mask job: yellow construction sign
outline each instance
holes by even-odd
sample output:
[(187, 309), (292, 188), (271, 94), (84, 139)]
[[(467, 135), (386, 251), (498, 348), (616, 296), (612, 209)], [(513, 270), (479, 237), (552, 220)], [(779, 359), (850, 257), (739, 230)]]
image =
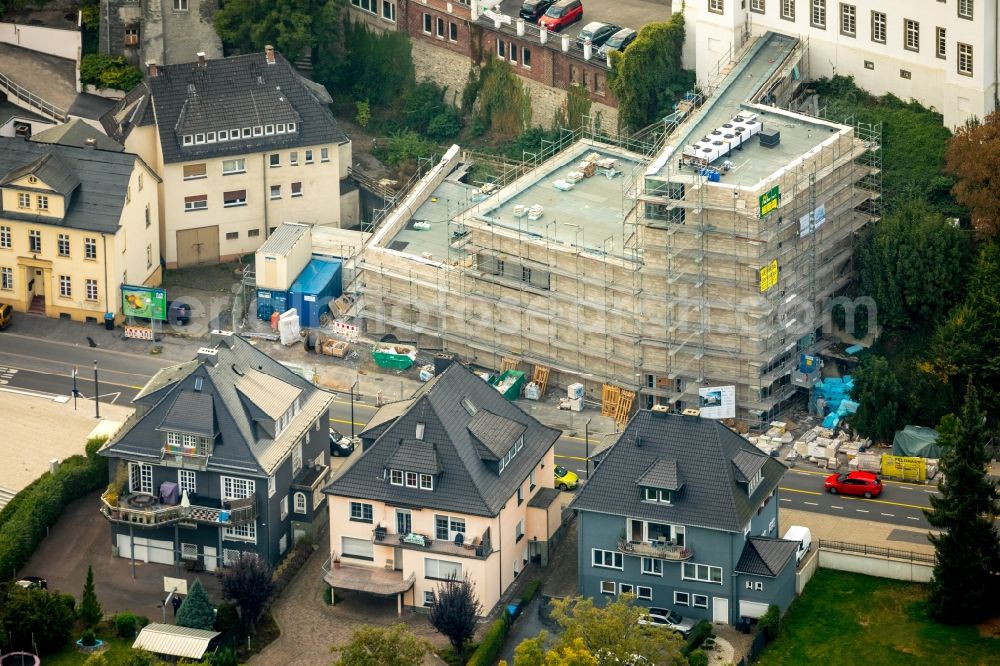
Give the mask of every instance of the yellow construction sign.
[(921, 482), (926, 480), (926, 459), (919, 457), (911, 457), (895, 456), (886, 454), (882, 456), (882, 464), (881, 471), (883, 476), (898, 478), (910, 481), (919, 481)]
[(759, 274), (760, 292), (763, 293), (777, 285), (779, 272), (778, 261), (775, 259), (767, 265), (759, 269)]

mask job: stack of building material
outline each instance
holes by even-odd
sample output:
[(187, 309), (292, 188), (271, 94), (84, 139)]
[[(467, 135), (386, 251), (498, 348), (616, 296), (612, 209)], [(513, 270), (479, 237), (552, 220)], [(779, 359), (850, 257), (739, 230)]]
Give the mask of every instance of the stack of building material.
[(573, 189), (575, 185), (576, 181), (572, 181), (565, 179), (558, 179), (553, 182), (553, 186), (558, 190), (563, 191), (569, 191)]
[(528, 210), (528, 220), (535, 221), (541, 218), (544, 212), (544, 208), (541, 204), (536, 204), (531, 206)]
[(288, 346), (301, 340), (299, 318), (296, 309), (292, 308), (281, 314), (278, 321), (278, 328), (281, 344)]

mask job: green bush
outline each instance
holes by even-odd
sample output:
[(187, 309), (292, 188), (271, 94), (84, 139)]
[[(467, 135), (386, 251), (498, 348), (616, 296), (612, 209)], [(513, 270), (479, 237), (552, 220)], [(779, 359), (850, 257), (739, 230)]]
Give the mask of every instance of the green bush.
[(709, 660), (707, 653), (699, 648), (691, 652), (688, 656), (688, 666), (708, 666)]
[(712, 626), (710, 622), (703, 620), (696, 625), (689, 634), (681, 651), (685, 655), (690, 655), (701, 646), (708, 637), (712, 635)]
[(482, 640), (467, 662), (466, 666), (491, 666), (497, 662), (513, 619), (505, 609), (501, 618), (497, 620), (489, 627)]
[(76, 600), (74, 596), (67, 593), (62, 593), (64, 594), (59, 594), (59, 598), (72, 614), (76, 615)]
[(117, 614), (113, 618), (113, 623), (115, 627), (117, 635), (121, 638), (126, 639), (131, 639), (135, 637), (137, 630), (137, 623), (135, 615), (126, 611)]
[(522, 608), (531, 602), (538, 594), (542, 584), (541, 580), (534, 580), (525, 588), (520, 597)]
[(93, 85), (99, 88), (108, 88), (127, 92), (143, 81), (142, 72), (136, 67), (127, 62), (123, 56), (115, 56), (104, 54), (88, 54), (82, 58), (80, 66), (80, 80), (83, 85)]
[(758, 624), (760, 629), (764, 634), (768, 642), (770, 642), (777, 638), (780, 631), (781, 614), (780, 609), (777, 605), (771, 603), (763, 616), (759, 620)]
[(96, 645), (96, 635), (92, 629), (87, 629), (82, 632), (81, 639), (81, 645), (89, 647)]
[(240, 624), (240, 619), (237, 607), (233, 604), (228, 602), (224, 602), (217, 607), (214, 626), (214, 630), (219, 632), (224, 635), (239, 628)]
[(405, 163), (415, 162), (419, 158), (432, 158), (438, 151), (438, 146), (412, 131), (396, 133), (386, 141), (380, 141), (374, 150), (375, 156), (390, 166), (397, 167)]

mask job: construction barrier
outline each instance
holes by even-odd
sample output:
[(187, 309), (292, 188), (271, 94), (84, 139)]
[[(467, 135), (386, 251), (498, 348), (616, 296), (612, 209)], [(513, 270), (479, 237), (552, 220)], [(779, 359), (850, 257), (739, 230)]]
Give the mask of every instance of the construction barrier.
[(927, 478), (926, 459), (918, 457), (911, 457), (895, 456), (886, 454), (882, 456), (881, 474), (884, 476), (910, 481), (924, 482)]

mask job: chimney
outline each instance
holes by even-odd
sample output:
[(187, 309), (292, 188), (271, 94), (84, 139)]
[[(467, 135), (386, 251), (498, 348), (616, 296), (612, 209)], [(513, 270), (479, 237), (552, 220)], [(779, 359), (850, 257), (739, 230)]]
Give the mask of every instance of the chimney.
[(198, 349), (197, 354), (197, 360), (206, 362), (210, 365), (215, 366), (218, 361), (218, 352), (216, 349), (209, 347), (203, 347)]
[(687, 408), (682, 411), (682, 415), (685, 417), (696, 418), (700, 418), (700, 410), (695, 408)]
[(275, 60), (274, 47), (271, 45), (266, 45), (264, 48), (267, 64), (271, 65), (275, 64)]
[(525, 20), (522, 18), (518, 18), (516, 21), (516, 33), (518, 37), (523, 37), (525, 33)]
[(568, 34), (563, 34), (561, 41), (561, 47), (563, 52), (568, 52), (570, 47), (570, 38)]
[(146, 63), (147, 67), (147, 73), (149, 77), (158, 77), (158, 72), (157, 63), (154, 61), (149, 61)]
[(584, 59), (589, 61), (592, 57), (593, 52), (592, 41), (588, 38), (584, 43), (583, 47)]
[(540, 28), (540, 44), (546, 44), (548, 36), (548, 31), (546, 27), (542, 26)]
[(86, 138), (85, 141), (85, 146), (88, 148), (92, 149), (96, 148), (97, 142), (96, 138)]
[(197, 54), (198, 62), (199, 66), (205, 66), (206, 62), (206, 53), (204, 52), (198, 52)]
[(210, 343), (217, 348), (222, 344), (228, 348), (232, 348), (233, 344), (233, 334), (231, 331), (217, 330), (212, 330), (210, 333)]

